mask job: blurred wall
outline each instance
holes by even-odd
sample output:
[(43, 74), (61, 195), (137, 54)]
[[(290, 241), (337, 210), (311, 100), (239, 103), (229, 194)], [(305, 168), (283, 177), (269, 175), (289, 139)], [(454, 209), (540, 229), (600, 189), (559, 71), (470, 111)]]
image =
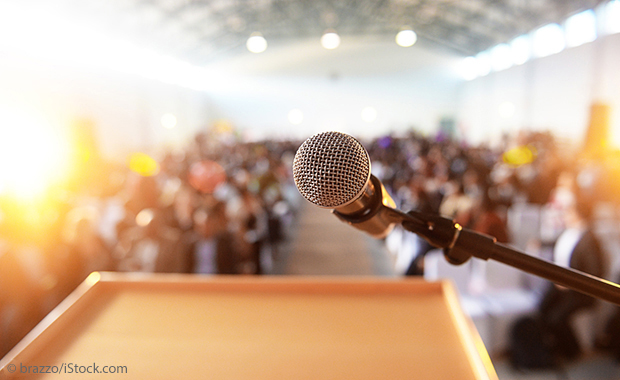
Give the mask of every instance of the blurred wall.
[[(343, 36), (341, 46), (333, 50), (323, 49), (317, 40), (297, 41), (271, 41), (268, 49), (262, 54), (244, 54), (214, 66), (214, 70), (226, 71), (237, 83), (210, 93), (211, 98), (219, 111), (236, 126), (259, 138), (263, 135), (300, 138), (325, 130), (337, 130), (363, 137), (415, 128), (422, 133), (435, 133), (441, 119), (454, 117), (458, 84), (462, 81), (458, 73), (458, 64), (462, 57), (422, 40), (410, 48), (396, 46), (393, 36), (355, 37)], [(291, 124), (287, 117), (291, 109), (298, 109), (304, 114), (300, 124)], [(376, 109), (376, 118), (371, 121), (362, 120), (361, 113), (366, 106)]]
[[(442, 118), (454, 116), (455, 110), (454, 103), (456, 92), (456, 84), (433, 83), (433, 76), (422, 77), (418, 75), (404, 74), (398, 76), (363, 78), (345, 78), (335, 79), (323, 78), (318, 80), (288, 79), (277, 78), (267, 81), (258, 82), (255, 93), (251, 91), (241, 94), (213, 94), (212, 99), (220, 111), (235, 124), (258, 138), (265, 135), (273, 135), (284, 138), (305, 138), (317, 132), (328, 130), (337, 130), (361, 136), (373, 136), (394, 131), (402, 131), (413, 127), (417, 130), (426, 134), (435, 132)], [(300, 109), (303, 114), (303, 121), (297, 125), (291, 124), (287, 117), (291, 109)], [(362, 112), (367, 106), (376, 109), (376, 119), (369, 121), (362, 120)]]
[(620, 35), (616, 34), (603, 37), (591, 43), (567, 49), (555, 55), (532, 60), (522, 65), (488, 75), (462, 84), (459, 90), (457, 112), (457, 118), (459, 129), (469, 142), (475, 143), (492, 138), (498, 138), (502, 133), (519, 129), (547, 130), (562, 138), (567, 138), (576, 142), (583, 140), (589, 121), (591, 103), (600, 101), (610, 105), (612, 110), (611, 121), (612, 143), (620, 147), (620, 116), (617, 112), (620, 108), (620, 73), (617, 69), (620, 58)]

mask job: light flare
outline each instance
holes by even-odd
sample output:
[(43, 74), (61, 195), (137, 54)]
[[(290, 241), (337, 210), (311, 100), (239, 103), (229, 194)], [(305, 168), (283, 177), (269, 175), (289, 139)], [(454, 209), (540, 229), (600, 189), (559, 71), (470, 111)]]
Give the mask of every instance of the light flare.
[(41, 196), (53, 185), (67, 177), (69, 170), (69, 146), (67, 136), (62, 136), (61, 129), (53, 126), (48, 122), (30, 113), (9, 109), (0, 108), (0, 194), (9, 194), (25, 199)]

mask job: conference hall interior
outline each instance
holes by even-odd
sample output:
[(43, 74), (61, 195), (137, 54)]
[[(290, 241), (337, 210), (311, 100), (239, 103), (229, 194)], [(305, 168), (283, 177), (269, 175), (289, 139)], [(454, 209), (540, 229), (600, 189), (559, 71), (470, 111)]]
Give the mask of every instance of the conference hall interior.
[[(620, 0), (7, 0), (0, 2), (0, 378), (8, 375), (18, 353), (49, 325), (62, 304), (99, 273), (138, 282), (143, 278), (243, 281), (356, 281), (427, 284), (448, 282), (455, 291), (459, 311), (492, 364), (489, 379), (620, 379), (620, 308), (607, 300), (591, 297), (515, 267), (475, 257), (457, 266), (446, 260), (447, 251), (397, 223), (382, 237), (372, 237), (301, 195), (293, 169), (299, 147), (310, 138), (328, 132), (349, 137), (367, 152), (371, 177), (379, 180), (396, 210), (440, 216), (524, 254), (616, 284), (620, 277)], [(397, 330), (423, 329), (414, 317)], [(404, 357), (397, 356), (390, 362), (397, 368)]]

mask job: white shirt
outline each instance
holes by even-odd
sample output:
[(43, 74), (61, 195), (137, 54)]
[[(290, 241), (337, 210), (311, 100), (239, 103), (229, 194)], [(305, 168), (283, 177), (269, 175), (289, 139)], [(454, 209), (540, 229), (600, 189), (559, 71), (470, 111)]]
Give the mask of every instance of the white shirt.
[(559, 236), (554, 247), (554, 262), (558, 265), (564, 267), (569, 267), (572, 254), (575, 247), (578, 243), (582, 237), (585, 232), (585, 228), (568, 228)]

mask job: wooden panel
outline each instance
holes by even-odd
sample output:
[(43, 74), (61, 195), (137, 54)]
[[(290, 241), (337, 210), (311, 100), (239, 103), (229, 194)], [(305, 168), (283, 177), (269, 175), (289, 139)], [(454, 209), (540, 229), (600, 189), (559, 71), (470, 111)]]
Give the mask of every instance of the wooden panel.
[[(58, 365), (66, 364), (126, 366), (128, 374), (119, 375), (124, 379), (346, 379), (479, 379), (496, 378), (484, 347), (459, 308), (453, 289), (449, 283), (411, 280), (383, 280), (367, 278), (223, 277), (204, 277), (175, 275), (137, 276), (104, 273), (99, 281), (96, 275), (47, 319), (0, 363), (0, 375), (6, 375), (9, 363), (15, 365), (16, 373), (25, 366)], [(42, 374), (35, 378), (66, 378), (67, 374)]]

